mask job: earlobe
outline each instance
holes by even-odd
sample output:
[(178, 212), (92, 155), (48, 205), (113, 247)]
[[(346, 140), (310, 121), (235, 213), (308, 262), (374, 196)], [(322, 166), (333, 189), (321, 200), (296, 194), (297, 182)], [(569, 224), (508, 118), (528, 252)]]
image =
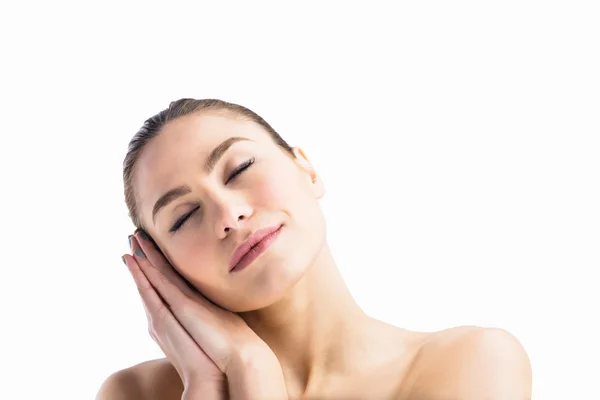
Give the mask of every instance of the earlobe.
[(313, 180), (315, 197), (319, 199), (323, 197), (325, 193), (325, 190), (323, 182), (320, 177), (317, 174)]

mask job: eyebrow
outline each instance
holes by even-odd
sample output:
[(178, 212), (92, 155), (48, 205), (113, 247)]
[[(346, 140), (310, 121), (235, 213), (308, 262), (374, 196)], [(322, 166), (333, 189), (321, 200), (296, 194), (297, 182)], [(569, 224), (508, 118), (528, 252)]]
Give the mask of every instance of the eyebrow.
[[(241, 141), (251, 141), (251, 139), (240, 137), (232, 137), (227, 139), (214, 148), (209, 155), (206, 160), (204, 167), (205, 173), (210, 174), (218, 162), (228, 149), (234, 144)], [(153, 223), (155, 223), (155, 218), (159, 211), (178, 198), (193, 191), (188, 185), (181, 185), (168, 191), (158, 198), (153, 207), (152, 216)]]

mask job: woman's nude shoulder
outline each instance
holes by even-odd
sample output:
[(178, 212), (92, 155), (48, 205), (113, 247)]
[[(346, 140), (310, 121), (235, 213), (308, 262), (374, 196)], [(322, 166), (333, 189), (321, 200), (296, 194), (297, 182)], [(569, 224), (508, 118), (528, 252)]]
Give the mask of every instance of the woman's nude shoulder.
[[(184, 388), (181, 380), (176, 370), (167, 358), (162, 358), (143, 362), (113, 373), (105, 380), (100, 389), (96, 400), (172, 400), (181, 399)], [(431, 333), (421, 332), (413, 332), (393, 327), (400, 335), (396, 335), (398, 341), (411, 348), (414, 355), (416, 348), (426, 342)]]
[[(435, 399), (438, 392), (450, 393), (454, 390), (448, 386), (456, 379), (455, 372), (461, 366), (457, 364), (463, 357), (465, 352), (478, 351), (482, 342), (493, 345), (506, 340), (517, 340), (505, 331), (497, 329), (474, 326), (460, 326), (434, 332), (411, 332), (404, 330), (404, 339), (412, 342), (414, 358), (410, 362), (410, 369), (399, 376), (401, 391), (399, 397), (403, 399), (409, 399), (415, 396), (428, 396)], [(96, 400), (159, 400), (181, 399), (184, 388), (180, 377), (166, 357), (144, 362), (114, 373), (104, 382)], [(482, 337), (489, 337), (491, 332), (492, 339), (482, 340)]]
[(183, 384), (176, 370), (167, 358), (161, 358), (140, 363), (114, 373), (107, 378), (102, 385), (95, 400), (160, 400), (181, 399), (184, 389)]
[(423, 341), (411, 367), (410, 396), (406, 398), (483, 398), (487, 397), (502, 398), (529, 399), (531, 395), (531, 385), (532, 377), (530, 361), (523, 347), (516, 337), (507, 331), (499, 328), (472, 326), (461, 326), (427, 334)]

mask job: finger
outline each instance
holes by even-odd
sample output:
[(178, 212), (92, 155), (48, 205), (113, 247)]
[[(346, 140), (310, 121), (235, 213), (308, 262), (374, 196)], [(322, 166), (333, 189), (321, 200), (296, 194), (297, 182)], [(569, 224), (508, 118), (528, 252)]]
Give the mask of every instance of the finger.
[[(206, 307), (207, 300), (199, 301), (195, 298), (191, 298), (183, 294), (181, 290), (176, 286), (160, 271), (151, 264), (148, 259), (135, 252), (133, 257), (139, 266), (144, 276), (168, 306), (169, 310), (185, 330), (190, 334), (193, 339), (219, 367), (223, 371), (227, 363), (227, 356), (230, 352), (231, 344), (227, 342), (228, 334), (225, 330), (228, 319), (223, 317), (224, 309), (217, 310), (213, 307)], [(137, 250), (136, 238), (132, 238), (132, 246)]]
[[(181, 285), (177, 285), (177, 277), (165, 265), (159, 269), (156, 264), (164, 264), (153, 252), (148, 249), (149, 246), (147, 241), (145, 248), (141, 248), (141, 244), (136, 234), (132, 239), (132, 249), (134, 252), (134, 258), (144, 274), (150, 283), (156, 290), (162, 299), (166, 302), (169, 307), (177, 306), (186, 300), (193, 296), (190, 289), (186, 287), (182, 289)], [(142, 249), (142, 253), (138, 252)], [(148, 253), (144, 252), (144, 250), (148, 251)]]
[(174, 313), (176, 318), (181, 322), (183, 317), (187, 316), (193, 319), (213, 319), (208, 309), (194, 299), (187, 296), (167, 277), (160, 271), (152, 266), (143, 259), (140, 260), (136, 254), (135, 258), (144, 275), (158, 294), (164, 301), (168, 308)]
[(154, 243), (149, 237), (145, 238), (143, 230), (134, 235), (134, 240), (132, 237), (132, 251), (135, 251), (135, 247), (140, 247), (142, 251), (152, 266), (158, 269), (163, 274), (188, 297), (194, 297), (196, 293), (171, 265), (162, 253), (157, 248)]
[[(153, 242), (144, 238), (142, 233), (140, 232), (133, 236), (131, 241), (132, 249), (138, 262), (144, 269), (144, 273), (161, 279), (154, 280), (150, 280), (162, 297), (171, 305), (179, 306), (178, 299), (184, 300), (177, 291), (172, 290), (169, 282), (188, 298), (194, 300), (211, 311), (220, 312), (216, 306), (196, 290), (190, 287), (187, 283), (165, 258), (163, 254), (154, 247)], [(146, 271), (145, 267), (152, 267), (159, 271), (160, 275), (152, 274), (153, 271)], [(135, 250), (141, 248), (143, 256), (138, 254)]]
[(173, 314), (166, 306), (161, 298), (142, 271), (134, 257), (127, 255), (124, 257), (127, 266), (133, 276), (144, 305), (148, 319), (148, 325), (149, 333), (159, 345), (165, 354), (177, 368), (179, 373), (184, 375), (196, 370), (199, 365), (205, 365), (212, 362), (208, 357), (177, 320)]

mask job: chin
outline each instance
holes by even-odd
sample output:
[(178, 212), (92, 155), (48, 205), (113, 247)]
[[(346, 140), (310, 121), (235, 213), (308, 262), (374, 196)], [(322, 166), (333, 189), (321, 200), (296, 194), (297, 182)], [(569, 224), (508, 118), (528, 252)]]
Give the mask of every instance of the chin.
[[(230, 304), (229, 310), (235, 312), (248, 312), (268, 307), (276, 303), (286, 296), (305, 275), (314, 263), (314, 251), (309, 251), (297, 249), (295, 252), (288, 252), (288, 257), (270, 257), (262, 262), (261, 265), (250, 266), (250, 268), (257, 267), (258, 272), (251, 277), (245, 282), (242, 294), (236, 300), (234, 304)], [(301, 257), (299, 254), (305, 254)]]
[(249, 265), (245, 271), (240, 271), (239, 279), (221, 306), (237, 313), (253, 311), (268, 307), (278, 302), (287, 296), (315, 264), (322, 254), (326, 241), (326, 231), (325, 222), (321, 214), (311, 215), (304, 215), (306, 221), (311, 221), (311, 225), (297, 226), (285, 225), (278, 242), (273, 243), (271, 252), (255, 260), (254, 265)]

